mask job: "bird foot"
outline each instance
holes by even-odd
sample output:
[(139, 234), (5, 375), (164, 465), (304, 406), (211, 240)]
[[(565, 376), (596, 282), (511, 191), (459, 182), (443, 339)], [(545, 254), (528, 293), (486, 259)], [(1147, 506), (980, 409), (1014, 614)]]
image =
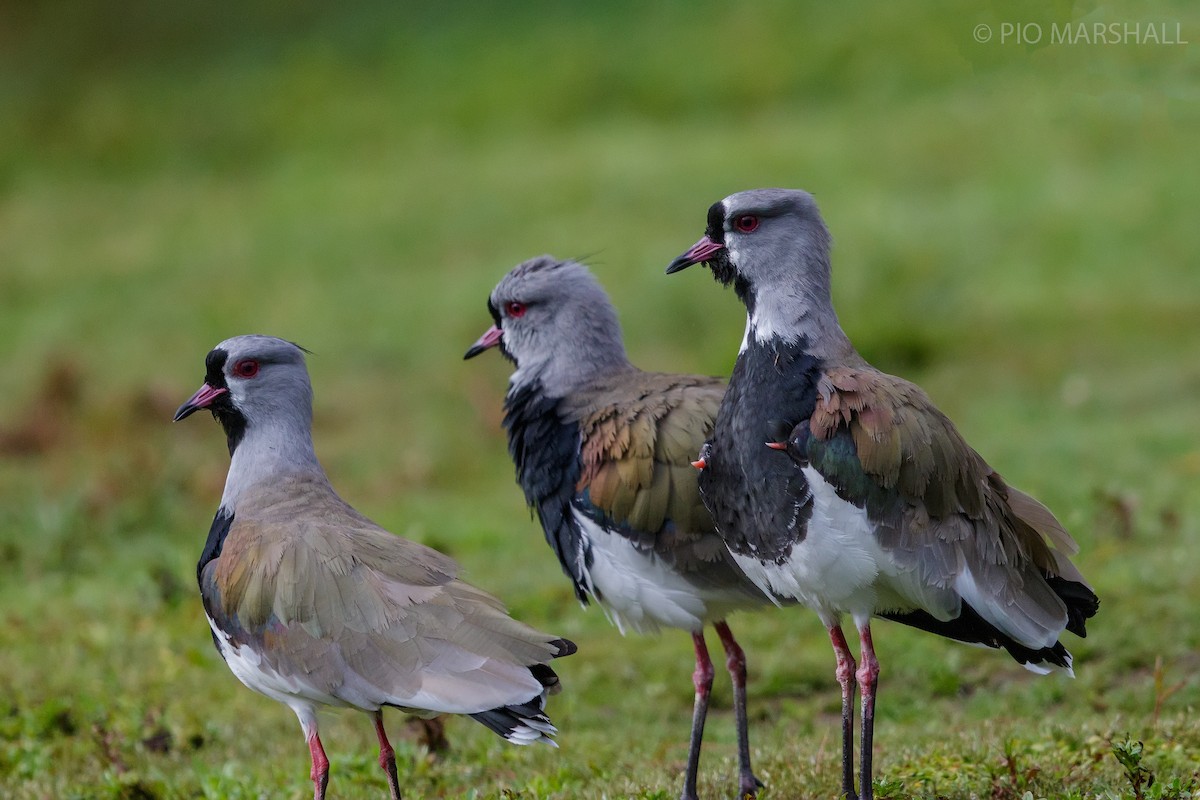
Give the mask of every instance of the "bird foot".
[(747, 776), (743, 776), (739, 782), (739, 792), (738, 796), (739, 800), (755, 800), (760, 789), (765, 788), (765, 784), (755, 776), (752, 773)]

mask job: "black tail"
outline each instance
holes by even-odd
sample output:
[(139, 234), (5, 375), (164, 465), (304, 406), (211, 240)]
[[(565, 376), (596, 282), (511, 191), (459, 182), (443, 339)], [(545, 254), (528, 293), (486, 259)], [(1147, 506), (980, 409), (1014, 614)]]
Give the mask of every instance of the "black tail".
[(1003, 648), (1019, 663), (1037, 665), (1045, 663), (1070, 670), (1071, 656), (1061, 642), (1056, 642), (1054, 646), (1035, 650), (1024, 646), (985, 621), (969, 604), (963, 603), (960, 615), (956, 618), (945, 621), (939, 620), (923, 610), (907, 612), (888, 612), (879, 616), (919, 629), (969, 644), (980, 644), (994, 648)]
[(1068, 614), (1067, 630), (1082, 638), (1086, 637), (1086, 621), (1098, 613), (1099, 599), (1089, 586), (1081, 583), (1067, 580), (1058, 576), (1047, 576), (1046, 580), (1050, 587), (1066, 603)]
[[(959, 617), (946, 621), (939, 620), (923, 610), (884, 613), (879, 616), (961, 642), (1005, 649), (1019, 664), (1037, 666), (1045, 664), (1071, 670), (1071, 655), (1060, 641), (1049, 647), (1036, 649), (1025, 646), (1000, 631), (980, 616), (971, 606), (964, 602)], [(1086, 637), (1085, 621), (1097, 613), (1100, 601), (1093, 591), (1084, 584), (1066, 580), (1057, 576), (1045, 576), (1047, 583), (1066, 605), (1068, 618), (1065, 629), (1081, 637)]]
[(545, 694), (541, 694), (525, 703), (500, 707), (487, 711), (471, 714), (470, 716), (510, 742), (516, 744), (525, 745), (540, 741), (554, 745), (553, 737), (558, 731), (543, 711), (545, 700)]
[(568, 656), (577, 652), (577, 645), (573, 642), (563, 638), (559, 638), (548, 643), (556, 647), (556, 651), (552, 657), (556, 658)]
[[(552, 668), (545, 664), (538, 663), (528, 666), (530, 672), (544, 688), (540, 694), (524, 703), (504, 706), (469, 715), (473, 718), (510, 742), (516, 744), (525, 745), (540, 741), (556, 746), (553, 737), (558, 731), (544, 712), (546, 696), (561, 690), (560, 680)], [(553, 658), (571, 655), (577, 651), (577, 646), (569, 640), (558, 639), (548, 643), (556, 648)]]

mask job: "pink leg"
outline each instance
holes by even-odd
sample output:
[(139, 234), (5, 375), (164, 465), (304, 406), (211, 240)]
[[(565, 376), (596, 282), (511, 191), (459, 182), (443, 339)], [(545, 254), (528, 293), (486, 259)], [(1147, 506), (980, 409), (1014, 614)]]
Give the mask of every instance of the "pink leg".
[(855, 687), (854, 681), (856, 664), (840, 625), (833, 625), (828, 630), (836, 658), (836, 670), (835, 674), (842, 691), (842, 796), (847, 800), (858, 800), (854, 788), (853, 749), (853, 707)]
[(764, 785), (754, 775), (751, 768), (750, 748), (748, 738), (748, 721), (746, 695), (746, 686), (747, 672), (744, 652), (736, 641), (726, 622), (722, 620), (714, 624), (726, 654), (726, 666), (732, 680), (738, 743), (739, 775), (739, 800), (754, 799), (757, 795), (757, 791)]
[(383, 723), (383, 712), (381, 708), (374, 713), (374, 723), (380, 749), (379, 756), (379, 763), (387, 778), (391, 800), (401, 800), (394, 750), (390, 744)]
[(314, 800), (324, 800), (329, 777), (329, 762), (315, 727), (308, 739), (312, 765), (310, 777), (314, 785)]
[(869, 621), (859, 627), (859, 632), (861, 647), (861, 663), (857, 671), (856, 676), (862, 697), (861, 769), (860, 782), (861, 796), (862, 800), (873, 800), (872, 770), (873, 727), (876, 691), (879, 673), (879, 665), (874, 650)]
[(695, 691), (694, 710), (684, 788), (680, 800), (697, 800), (697, 778), (701, 744), (711, 689), (714, 677), (714, 668), (709, 655), (702, 630), (692, 634), (696, 661), (696, 666), (693, 676)]

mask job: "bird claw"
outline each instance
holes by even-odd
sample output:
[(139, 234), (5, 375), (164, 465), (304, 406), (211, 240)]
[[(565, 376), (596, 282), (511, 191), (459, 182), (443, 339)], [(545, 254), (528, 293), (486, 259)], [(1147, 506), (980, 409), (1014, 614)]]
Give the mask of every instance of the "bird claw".
[(765, 784), (755, 776), (751, 774), (748, 781), (743, 781), (739, 789), (739, 800), (756, 800), (758, 791), (765, 788)]

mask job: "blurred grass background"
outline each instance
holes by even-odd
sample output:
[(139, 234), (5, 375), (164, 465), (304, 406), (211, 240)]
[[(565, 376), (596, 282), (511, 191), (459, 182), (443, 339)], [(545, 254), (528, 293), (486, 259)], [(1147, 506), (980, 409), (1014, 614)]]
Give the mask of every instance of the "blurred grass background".
[[(561, 751), (512, 749), (471, 722), (451, 722), (452, 752), (434, 764), (410, 737), (399, 749), (406, 797), (676, 797), (685, 753), (692, 659), (685, 634), (621, 638), (596, 609), (581, 613), (516, 488), (498, 420), (508, 367), (494, 356), (463, 364), (461, 353), (491, 322), (483, 307), (490, 288), (514, 263), (541, 252), (586, 257), (620, 309), (630, 353), (643, 368), (728, 374), (745, 321), (736, 300), (698, 272), (667, 279), (663, 267), (701, 234), (708, 204), (736, 190), (775, 184), (814, 191), (835, 237), (835, 298), (844, 327), (871, 361), (921, 383), (1001, 473), (1050, 504), (1083, 545), (1080, 564), (1104, 600), (1087, 641), (1071, 641), (1079, 679), (1034, 679), (1004, 658), (885, 625), (876, 637), (884, 670), (876, 750), (882, 797), (1135, 796), (1109, 748), (1113, 738), (1141, 738), (1161, 796), (1195, 785), (1200, 735), (1191, 719), (1200, 696), (1195, 555), (1200, 539), (1200, 278), (1196, 139), (1200, 128), (1200, 9), (1188, 2), (908, 4), (546, 2), (182, 3), (15, 0), (0, 6), (0, 783), (5, 797), (305, 797), (310, 790), (302, 736), (290, 712), (238, 686), (212, 647), (194, 585), (194, 567), (228, 464), (222, 435), (206, 418), (172, 427), (169, 415), (201, 382), (203, 354), (224, 337), (253, 331), (288, 337), (312, 349), (318, 451), (342, 495), (390, 529), (448, 551), (522, 618), (577, 640), (581, 654), (560, 664), (566, 690), (550, 707), (563, 732)], [(754, 757), (770, 797), (829, 797), (837, 785), (837, 694), (830, 649), (814, 615), (794, 610), (734, 620), (750, 656)], [(326, 723), (334, 796), (383, 795), (367, 719), (341, 714)], [(734, 793), (734, 744), (727, 685), (720, 676), (701, 775), (705, 797)], [(1151, 24), (1190, 44), (1049, 45), (1051, 24)], [(1038, 25), (1040, 46), (1003, 39), (1004, 24)]]

